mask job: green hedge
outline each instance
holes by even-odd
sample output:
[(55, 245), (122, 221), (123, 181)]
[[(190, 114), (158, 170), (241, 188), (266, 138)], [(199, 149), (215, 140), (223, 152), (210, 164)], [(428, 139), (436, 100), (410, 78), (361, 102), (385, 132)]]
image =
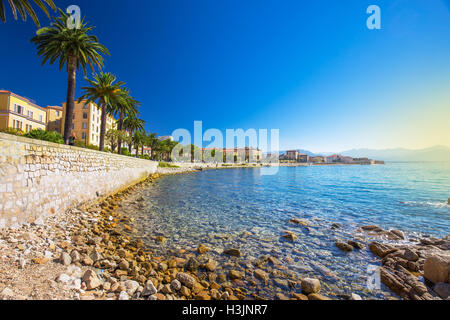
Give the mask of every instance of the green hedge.
[(56, 132), (51, 132), (40, 129), (34, 129), (23, 135), (24, 137), (41, 140), (60, 144), (64, 144), (64, 139), (62, 135)]

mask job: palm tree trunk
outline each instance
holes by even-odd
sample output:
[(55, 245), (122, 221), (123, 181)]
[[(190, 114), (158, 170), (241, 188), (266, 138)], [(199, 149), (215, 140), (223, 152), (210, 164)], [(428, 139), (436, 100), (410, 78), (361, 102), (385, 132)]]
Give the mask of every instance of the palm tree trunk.
[(68, 85), (67, 94), (65, 115), (64, 136), (64, 140), (67, 145), (72, 134), (73, 116), (75, 105), (75, 100), (74, 102), (75, 96), (76, 78), (76, 74), (77, 56), (70, 56), (68, 59)]
[(137, 144), (135, 145), (136, 149), (136, 158), (138, 158), (138, 157), (139, 153), (138, 155), (139, 151), (139, 145)]
[(142, 144), (141, 149), (141, 155), (144, 155), (144, 144)]
[[(118, 131), (122, 131), (123, 125), (123, 113), (121, 112), (119, 112)], [(122, 154), (122, 140), (119, 136), (118, 143), (118, 154)]]
[[(129, 148), (129, 152), (131, 155), (132, 149), (132, 145), (133, 145), (132, 139), (131, 141), (128, 146)], [(133, 136), (133, 130), (130, 130), (130, 134), (131, 140)]]
[(100, 151), (104, 151), (104, 145), (106, 130), (107, 112), (106, 104), (103, 101), (101, 107), (102, 111), (101, 118), (100, 138), (100, 144), (99, 149)]

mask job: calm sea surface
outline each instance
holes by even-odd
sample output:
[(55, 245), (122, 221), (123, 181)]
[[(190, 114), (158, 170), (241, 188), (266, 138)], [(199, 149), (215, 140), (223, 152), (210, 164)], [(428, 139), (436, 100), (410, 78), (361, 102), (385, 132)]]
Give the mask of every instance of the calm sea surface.
[[(393, 296), (384, 286), (379, 290), (367, 290), (368, 268), (372, 265), (378, 265), (377, 260), (366, 250), (343, 253), (334, 246), (335, 241), (353, 239), (356, 235), (356, 229), (362, 225), (375, 224), (387, 229), (401, 229), (410, 237), (430, 236), (441, 237), (450, 233), (450, 206), (446, 204), (450, 194), (450, 163), (393, 163), (385, 165), (363, 166), (337, 166), (281, 167), (276, 175), (261, 175), (260, 169), (243, 169), (211, 170), (198, 173), (164, 177), (138, 195), (145, 198), (144, 206), (138, 207), (133, 200), (124, 203), (122, 209), (135, 218), (139, 233), (156, 254), (164, 255), (180, 249), (196, 248), (201, 242), (213, 249), (207, 256), (219, 262), (223, 273), (239, 264), (244, 268), (262, 256), (274, 256), (283, 261), (285, 270), (303, 277), (308, 276), (320, 278), (323, 286), (322, 292), (335, 298), (344, 293), (356, 292), (365, 298), (385, 298)], [(267, 298), (273, 298), (278, 291), (288, 295), (294, 291), (284, 286), (275, 273), (269, 285), (262, 285), (252, 289)], [(227, 247), (239, 247), (244, 257), (230, 263), (230, 258), (220, 253)], [(294, 217), (309, 220), (311, 225), (307, 227), (296, 226), (289, 223), (289, 219)], [(298, 234), (298, 240), (292, 243), (280, 237), (286, 229)], [(162, 235), (169, 239), (164, 245), (158, 244), (151, 237), (156, 235)], [(331, 228), (332, 223), (338, 223), (343, 226), (336, 231)], [(243, 236), (246, 231), (251, 234)]]

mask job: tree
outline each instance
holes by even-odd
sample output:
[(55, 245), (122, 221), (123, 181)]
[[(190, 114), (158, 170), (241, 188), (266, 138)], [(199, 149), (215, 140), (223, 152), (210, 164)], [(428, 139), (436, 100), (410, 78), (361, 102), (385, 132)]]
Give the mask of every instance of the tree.
[[(131, 96), (129, 90), (123, 87), (122, 91), (123, 95), (123, 99), (118, 103), (112, 107), (112, 111), (114, 115), (118, 116), (118, 121), (117, 123), (119, 132), (123, 130), (123, 126), (124, 118), (128, 116), (137, 116), (138, 112), (138, 108), (141, 104)], [(119, 154), (121, 154), (122, 148), (122, 141), (124, 140), (119, 137), (118, 144)]]
[[(138, 131), (143, 131), (144, 129), (145, 121), (141, 119), (137, 118), (137, 116), (135, 115), (128, 115), (124, 120), (124, 129), (128, 131), (130, 135), (130, 137), (133, 137), (135, 132)], [(129, 151), (131, 154), (132, 145), (130, 142), (129, 147)]]
[(149, 133), (147, 136), (147, 146), (151, 148), (151, 153), (150, 158), (153, 159), (154, 159), (156, 150), (158, 149), (159, 141), (156, 136), (158, 135), (155, 133)]
[(121, 87), (126, 83), (120, 81), (116, 82), (116, 78), (113, 74), (100, 72), (102, 73), (93, 75), (94, 80), (86, 79), (90, 86), (82, 87), (83, 92), (82, 96), (78, 99), (78, 103), (85, 99), (87, 104), (88, 103), (97, 101), (102, 111), (101, 116), (100, 141), (99, 150), (104, 151), (104, 145), (106, 130), (107, 115), (113, 113), (114, 107), (119, 103), (124, 103), (124, 95)]
[(69, 29), (67, 25), (68, 16), (59, 8), (60, 16), (54, 19), (50, 27), (45, 27), (38, 30), (36, 36), (30, 40), (37, 46), (38, 53), (43, 59), (42, 66), (48, 61), (52, 64), (58, 61), (60, 71), (65, 65), (68, 73), (68, 83), (65, 116), (64, 135), (64, 141), (67, 143), (72, 131), (73, 112), (75, 107), (76, 74), (80, 67), (81, 67), (86, 77), (86, 68), (88, 65), (93, 73), (96, 66), (100, 70), (103, 66), (103, 59), (102, 54), (109, 54), (108, 49), (98, 42), (97, 36), (87, 34), (95, 28), (87, 25), (84, 16), (80, 22), (80, 27)]
[[(31, 17), (38, 28), (40, 28), (40, 23), (37, 17), (36, 13), (30, 3), (30, 0), (8, 0), (10, 6), (15, 20), (19, 19), (17, 13), (19, 13), (23, 21), (27, 21), (27, 16)], [(56, 7), (52, 0), (32, 0), (36, 5), (41, 8), (44, 13), (50, 18), (49, 12), (45, 4), (52, 8), (56, 12)], [(0, 19), (2, 22), (6, 22), (6, 17), (5, 6), (2, 0), (0, 0)]]
[(136, 151), (136, 157), (138, 157), (139, 153), (139, 148), (142, 147), (142, 156), (143, 154), (143, 148), (146, 141), (147, 136), (146, 136), (145, 132), (141, 131), (135, 131), (133, 137), (133, 141)]
[(111, 147), (111, 150), (113, 153), (118, 145), (117, 142), (120, 138), (121, 140), (122, 132), (118, 130), (111, 129), (107, 131), (105, 138), (107, 144)]

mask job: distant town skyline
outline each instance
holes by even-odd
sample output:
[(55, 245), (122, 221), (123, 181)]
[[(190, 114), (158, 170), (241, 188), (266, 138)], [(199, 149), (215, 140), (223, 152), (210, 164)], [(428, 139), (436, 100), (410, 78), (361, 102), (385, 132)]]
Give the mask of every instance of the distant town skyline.
[[(450, 147), (450, 2), (443, 0), (421, 1), (417, 0), (377, 1), (382, 17), (381, 30), (368, 30), (366, 8), (374, 2), (364, 0), (308, 2), (289, 0), (278, 3), (267, 1), (224, 2), (200, 0), (185, 2), (170, 0), (164, 2), (131, 0), (120, 4), (120, 10), (115, 6), (105, 6), (105, 1), (61, 0), (55, 3), (63, 9), (75, 3), (95, 28), (93, 32), (112, 54), (105, 59), (105, 71), (112, 72), (132, 90), (132, 94), (142, 103), (142, 117), (146, 122), (146, 130), (165, 136), (180, 128), (191, 130), (193, 121), (203, 120), (205, 128), (230, 129), (280, 129), (280, 150), (303, 148), (316, 153), (341, 151), (360, 148), (381, 149), (398, 148), (419, 149), (441, 145)], [(37, 29), (30, 18), (27, 22), (15, 21), (8, 11), (7, 22), (0, 24), (0, 36), (11, 50), (0, 50), (0, 59), (4, 62), (0, 76), (0, 88), (30, 98), (42, 107), (60, 105), (66, 99), (67, 75), (55, 66), (42, 66), (35, 47), (29, 41)], [(81, 71), (77, 79), (77, 98), (84, 83)], [(42, 26), (48, 25), (49, 20), (40, 13)]]

